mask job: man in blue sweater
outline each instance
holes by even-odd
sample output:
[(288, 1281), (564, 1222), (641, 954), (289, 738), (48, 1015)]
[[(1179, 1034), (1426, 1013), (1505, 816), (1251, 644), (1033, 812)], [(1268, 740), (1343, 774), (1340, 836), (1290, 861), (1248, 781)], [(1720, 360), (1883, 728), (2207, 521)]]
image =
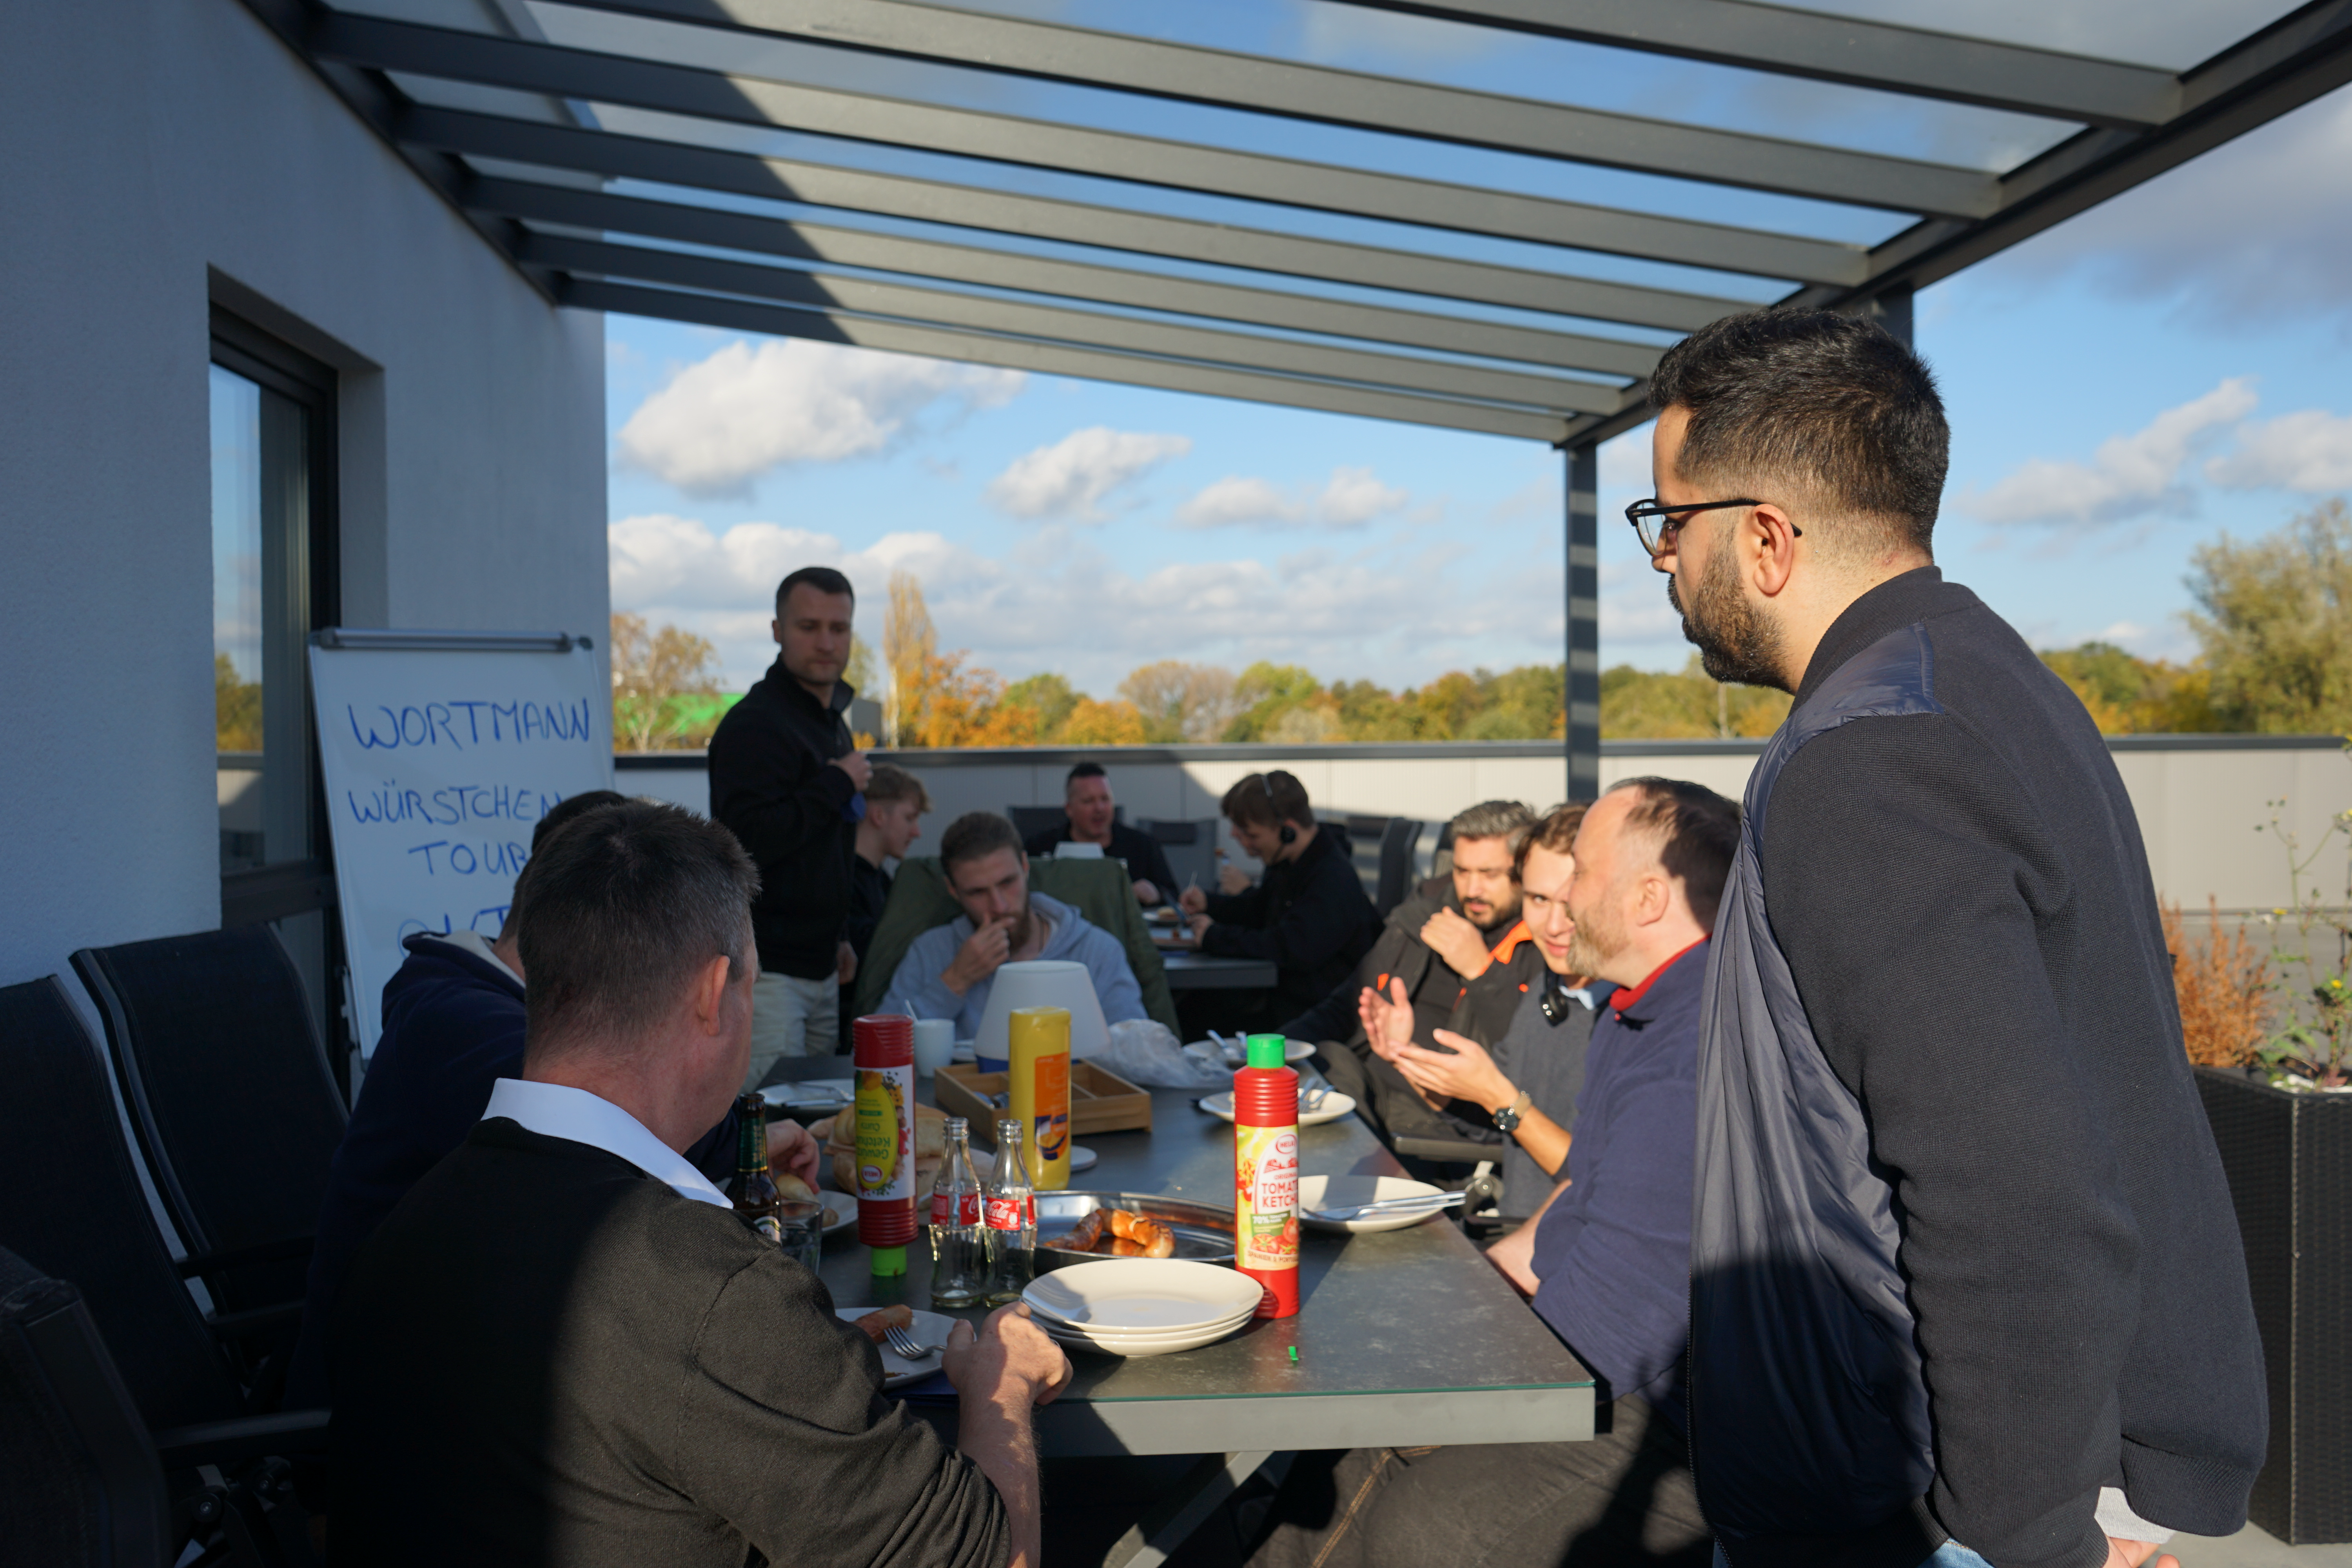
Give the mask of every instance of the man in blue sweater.
[(1594, 1373), (1600, 1406), (1591, 1442), (1356, 1450), (1301, 1457), (1272, 1505), (1273, 1529), (1248, 1561), (1255, 1568), (1416, 1568), (1428, 1563), (1706, 1563), (1711, 1546), (1685, 1454), (1678, 1377), (1685, 1340), (1699, 1016), (1710, 928), (1736, 842), (1738, 812), (1731, 803), (1694, 784), (1643, 778), (1621, 783), (1591, 808), (1577, 833), (1568, 906), (1575, 926), (1566, 960), (1572, 969), (1618, 985), (1591, 1035), (1563, 1182), (1538, 1216), (1495, 1246), (1488, 1258), (1531, 1300), (1534, 1310)]
[[(329, 1317), (353, 1257), (419, 1178), (462, 1142), (478, 1121), (497, 1079), (519, 1076), (525, 1048), (525, 977), (515, 923), (510, 916), (493, 942), (470, 931), (411, 935), (403, 943), (410, 955), (384, 987), (382, 1030), (360, 1095), (334, 1158), (310, 1263), (302, 1327), (289, 1371), (283, 1405), (291, 1410), (328, 1405), (325, 1346)], [(533, 826), (533, 855), (566, 824), (600, 808), (626, 803), (615, 791), (595, 791), (572, 796), (552, 808)], [(779, 1122), (771, 1132), (771, 1163), (814, 1181), (817, 1151), (794, 1123)], [(688, 1154), (708, 1173), (731, 1174), (736, 1136), (732, 1112)], [(519, 903), (528, 861), (514, 895)]]

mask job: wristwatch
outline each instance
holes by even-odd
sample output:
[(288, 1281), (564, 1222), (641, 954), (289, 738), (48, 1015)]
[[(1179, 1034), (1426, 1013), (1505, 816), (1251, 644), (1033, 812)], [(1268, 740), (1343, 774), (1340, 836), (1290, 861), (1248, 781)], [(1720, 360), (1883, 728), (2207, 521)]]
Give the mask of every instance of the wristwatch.
[(1527, 1091), (1521, 1090), (1510, 1105), (1492, 1113), (1492, 1120), (1495, 1126), (1507, 1134), (1514, 1133), (1528, 1110), (1532, 1109), (1532, 1099)]

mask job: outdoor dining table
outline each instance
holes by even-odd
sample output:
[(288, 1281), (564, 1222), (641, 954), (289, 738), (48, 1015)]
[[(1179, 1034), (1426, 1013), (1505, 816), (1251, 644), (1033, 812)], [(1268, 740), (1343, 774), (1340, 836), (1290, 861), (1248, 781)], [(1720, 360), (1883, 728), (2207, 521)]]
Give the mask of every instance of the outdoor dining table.
[[(1402, 1230), (1353, 1236), (1302, 1230), (1300, 1312), (1290, 1320), (1255, 1321), (1234, 1338), (1192, 1352), (1133, 1360), (1075, 1352), (1072, 1384), (1035, 1417), (1040, 1454), (1047, 1458), (1193, 1454), (1202, 1456), (1183, 1484), (1162, 1497), (1105, 1561), (1129, 1568), (1160, 1561), (1261, 1464), (1278, 1453), (1299, 1450), (1581, 1440), (1593, 1435), (1593, 1379), (1451, 1222), (1440, 1217)], [(1079, 1135), (1099, 1162), (1070, 1181), (1074, 1190), (1162, 1195), (1231, 1206), (1233, 1129), (1195, 1107), (1193, 1091), (1155, 1090), (1152, 1130)], [(827, 1247), (822, 1275), (840, 1305), (906, 1303), (929, 1310), (928, 1245), (910, 1247), (905, 1277), (877, 1280), (852, 1232)], [(1400, 1175), (1402, 1168), (1354, 1115), (1300, 1131), (1301, 1174)], [(952, 1391), (925, 1394), (918, 1385), (909, 1406), (953, 1432)], [(806, 1077), (845, 1074), (845, 1058), (809, 1061)]]
[(1277, 979), (1276, 965), (1270, 960), (1215, 955), (1162, 946), (1161, 952), (1163, 969), (1171, 992), (1213, 989), (1262, 989), (1273, 986)]

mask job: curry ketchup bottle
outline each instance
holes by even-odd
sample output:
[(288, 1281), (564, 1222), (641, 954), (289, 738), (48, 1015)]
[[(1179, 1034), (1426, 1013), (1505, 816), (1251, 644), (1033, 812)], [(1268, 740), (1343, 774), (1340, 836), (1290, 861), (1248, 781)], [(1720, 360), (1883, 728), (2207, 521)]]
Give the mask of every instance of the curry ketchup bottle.
[(1299, 1172), (1297, 1073), (1285, 1064), (1285, 1037), (1279, 1035), (1252, 1035), (1247, 1039), (1247, 1065), (1235, 1074), (1234, 1088), (1235, 1152), (1235, 1249), (1237, 1268), (1258, 1281), (1263, 1290), (1255, 1317), (1281, 1320), (1299, 1311), (1297, 1190)]
[(853, 1021), (854, 1101), (859, 1239), (871, 1249), (872, 1273), (879, 1277), (906, 1273), (905, 1250), (915, 1237), (915, 1122), (913, 1026), (911, 1018), (898, 1014), (863, 1016)]

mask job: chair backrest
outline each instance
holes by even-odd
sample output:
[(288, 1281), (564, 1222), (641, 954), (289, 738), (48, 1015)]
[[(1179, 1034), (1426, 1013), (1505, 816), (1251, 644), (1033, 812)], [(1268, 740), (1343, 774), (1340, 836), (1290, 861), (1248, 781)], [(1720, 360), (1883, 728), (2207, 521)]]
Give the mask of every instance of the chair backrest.
[(1414, 874), (1414, 848), (1423, 825), (1413, 819), (1396, 817), (1389, 819), (1378, 842), (1378, 883), (1373, 898), (1376, 912), (1383, 921), (1419, 882)]
[(1067, 818), (1061, 806), (1035, 806), (1010, 805), (1005, 808), (1006, 816), (1013, 823), (1016, 832), (1024, 843), (1036, 835), (1060, 828)]
[[(74, 952), (73, 964), (98, 1005), (135, 1131), (171, 1219), (192, 1253), (231, 1252), (312, 1235), (348, 1115), (318, 1039), (302, 982), (275, 931), (264, 924)], [(205, 1276), (223, 1309), (242, 1309), (301, 1298), (306, 1267), (292, 1261), (261, 1264)]]
[[(1076, 907), (1086, 919), (1120, 942), (1139, 983), (1147, 1015), (1174, 1029), (1178, 1026), (1164, 965), (1123, 868), (1114, 861), (1033, 858), (1030, 868), (1030, 889)], [(918, 935), (955, 920), (963, 911), (948, 889), (943, 871), (935, 857), (914, 857), (901, 862), (855, 985), (855, 1012), (867, 1014), (881, 1004), (894, 973)]]
[(1368, 898), (1377, 904), (1380, 894), (1382, 849), (1384, 834), (1391, 819), (1384, 816), (1349, 815), (1344, 820), (1349, 834), (1351, 860)]
[(1218, 839), (1218, 818), (1189, 820), (1138, 820), (1137, 826), (1151, 835), (1160, 842), (1179, 888), (1190, 884), (1212, 890), (1217, 888), (1215, 856)]
[(0, 1249), (0, 1514), (9, 1521), (0, 1532), (0, 1568), (159, 1568), (168, 1561), (170, 1511), (163, 1477), (152, 1443), (78, 1290), (69, 1283), (51, 1279), (5, 1249)]
[(0, 990), (0, 1244), (37, 1271), (76, 1284), (146, 1423), (156, 1429), (234, 1418), (246, 1413), (235, 1382), (164, 1247), (131, 1160), (100, 1054), (54, 977)]

